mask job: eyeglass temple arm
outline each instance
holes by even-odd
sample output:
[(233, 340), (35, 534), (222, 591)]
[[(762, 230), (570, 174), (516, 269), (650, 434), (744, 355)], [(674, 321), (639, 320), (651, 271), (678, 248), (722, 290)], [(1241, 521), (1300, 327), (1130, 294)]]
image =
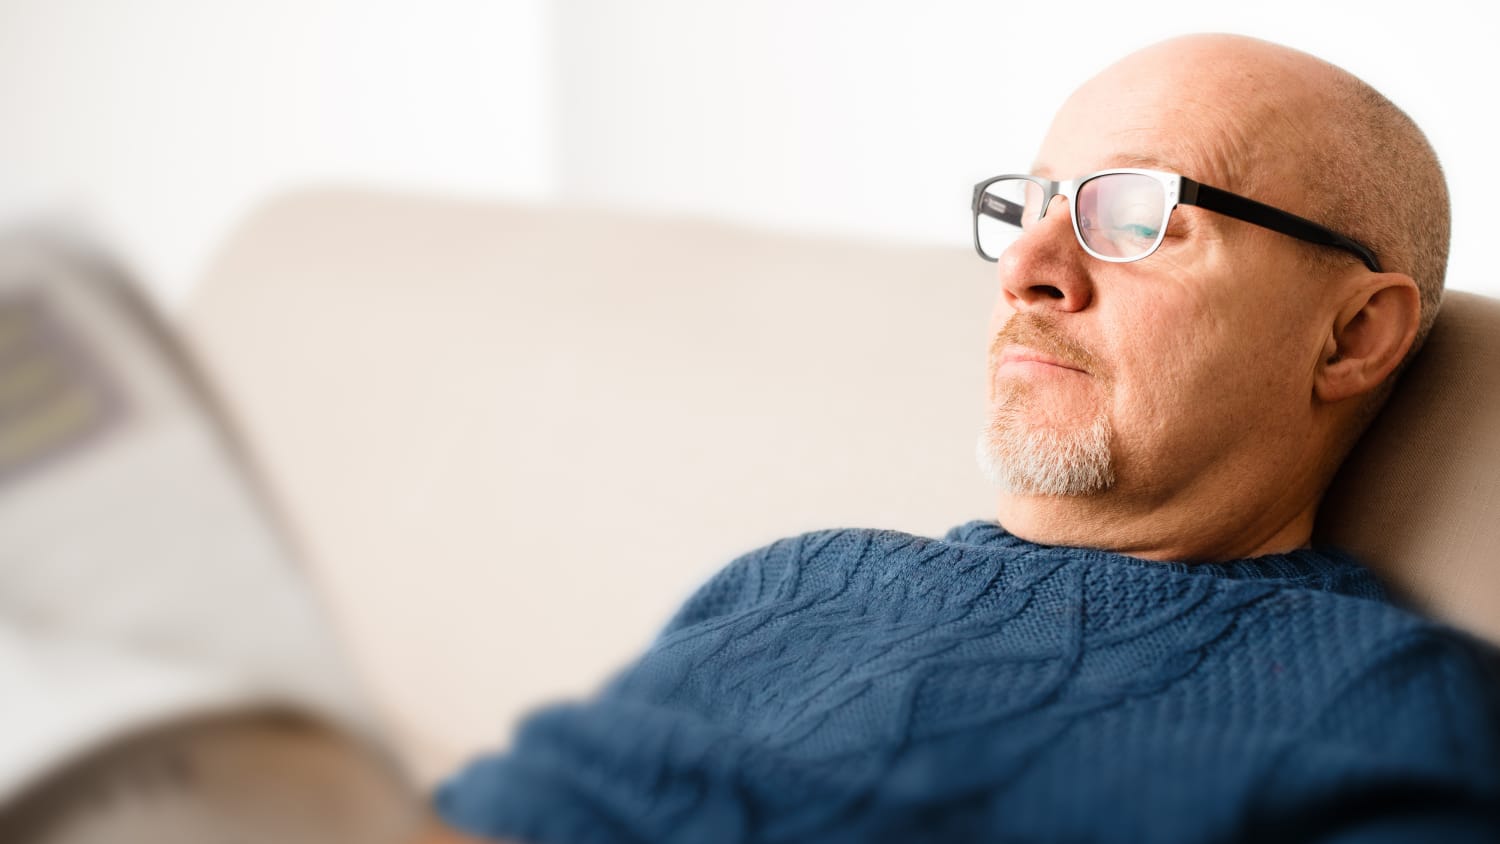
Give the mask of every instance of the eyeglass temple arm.
[(976, 188), (974, 202), (976, 212), (991, 217), (1020, 228), (1023, 222), (1024, 205), (1016, 203), (1009, 202), (984, 191), (982, 185)]
[(1357, 242), (1309, 220), (1236, 194), (1182, 177), (1180, 181), (1179, 202), (1217, 212), (1309, 242), (1345, 250), (1355, 255), (1373, 272), (1382, 272), (1379, 263), (1371, 250)]

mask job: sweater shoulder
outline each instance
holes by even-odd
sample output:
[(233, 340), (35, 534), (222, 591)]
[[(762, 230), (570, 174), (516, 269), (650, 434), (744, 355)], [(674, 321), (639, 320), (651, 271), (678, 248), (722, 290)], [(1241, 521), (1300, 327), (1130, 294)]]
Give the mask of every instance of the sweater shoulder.
[(896, 531), (859, 528), (832, 528), (805, 532), (778, 540), (737, 557), (704, 582), (684, 603), (661, 633), (664, 638), (684, 628), (781, 602), (793, 600), (815, 582), (846, 569), (855, 562), (870, 555), (886, 556), (901, 549), (934, 541)]

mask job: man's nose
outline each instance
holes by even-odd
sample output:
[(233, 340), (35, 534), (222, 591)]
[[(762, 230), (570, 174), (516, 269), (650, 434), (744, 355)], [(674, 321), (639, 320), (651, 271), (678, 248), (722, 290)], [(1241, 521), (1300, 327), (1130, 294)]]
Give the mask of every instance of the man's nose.
[(998, 270), (1004, 299), (1011, 309), (1018, 311), (1040, 309), (1078, 311), (1087, 308), (1092, 301), (1093, 283), (1090, 275), (1092, 259), (1077, 242), (1071, 223), (1071, 210), (1065, 197), (1055, 196), (1049, 204), (1046, 214), (1021, 236), (999, 257)]

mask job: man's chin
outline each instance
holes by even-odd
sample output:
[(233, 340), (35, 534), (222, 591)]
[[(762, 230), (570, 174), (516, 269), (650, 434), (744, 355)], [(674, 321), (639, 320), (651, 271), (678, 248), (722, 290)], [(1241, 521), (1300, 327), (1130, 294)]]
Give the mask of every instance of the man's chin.
[(1115, 483), (1111, 448), (1112, 430), (1107, 418), (1101, 414), (1087, 424), (1062, 427), (1049, 424), (1038, 424), (1001, 412), (985, 424), (978, 439), (976, 456), (981, 470), (990, 482), (1004, 492), (1019, 495), (1081, 496), (1104, 492)]

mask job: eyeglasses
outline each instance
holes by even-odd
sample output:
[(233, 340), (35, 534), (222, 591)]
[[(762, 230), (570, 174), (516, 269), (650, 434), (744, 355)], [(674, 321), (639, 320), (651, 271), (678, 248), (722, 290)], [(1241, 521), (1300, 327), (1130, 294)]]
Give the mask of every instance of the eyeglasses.
[(1042, 219), (1053, 196), (1065, 196), (1072, 205), (1072, 225), (1076, 238), (1087, 254), (1104, 261), (1118, 263), (1137, 261), (1152, 254), (1162, 243), (1171, 213), (1179, 204), (1196, 206), (1316, 244), (1342, 249), (1356, 255), (1372, 272), (1382, 271), (1372, 251), (1358, 242), (1304, 218), (1174, 173), (1129, 168), (1105, 170), (1061, 182), (1030, 175), (1008, 174), (988, 179), (975, 185), (972, 203), (975, 245), (981, 257), (992, 262), (1022, 233), (1024, 224)]

